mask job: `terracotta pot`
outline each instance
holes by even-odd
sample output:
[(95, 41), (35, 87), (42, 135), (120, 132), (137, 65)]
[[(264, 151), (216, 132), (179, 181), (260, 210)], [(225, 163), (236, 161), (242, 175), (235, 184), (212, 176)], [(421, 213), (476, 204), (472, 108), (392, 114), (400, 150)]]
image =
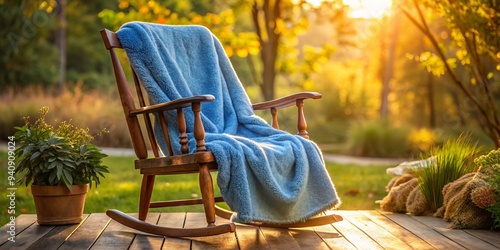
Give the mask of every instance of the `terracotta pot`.
[(82, 218), (86, 194), (90, 185), (86, 184), (81, 185), (73, 185), (71, 191), (65, 186), (45, 186), (31, 185), (31, 191), (34, 198), (37, 216), (37, 222), (41, 225), (54, 225), (73, 224), (77, 224), (81, 222)]

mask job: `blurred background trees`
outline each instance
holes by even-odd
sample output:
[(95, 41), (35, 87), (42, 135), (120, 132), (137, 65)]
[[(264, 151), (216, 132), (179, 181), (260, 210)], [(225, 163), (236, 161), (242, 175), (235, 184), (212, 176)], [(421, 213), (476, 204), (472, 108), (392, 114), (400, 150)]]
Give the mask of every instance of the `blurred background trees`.
[[(400, 0), (329, 0), (325, 1), (301, 0), (199, 0), (181, 1), (167, 0), (69, 1), (65, 0), (29, 1), (0, 0), (0, 35), (0, 86), (3, 90), (0, 102), (0, 127), (4, 137), (12, 134), (13, 126), (22, 124), (21, 116), (35, 114), (40, 106), (51, 104), (58, 119), (74, 118), (75, 123), (98, 131), (105, 125), (111, 132), (108, 138), (103, 138), (102, 145), (125, 147), (129, 145), (126, 129), (119, 126), (123, 119), (114, 89), (114, 80), (110, 63), (99, 34), (101, 28), (116, 30), (126, 21), (143, 21), (167, 24), (198, 24), (206, 26), (220, 39), (252, 101), (262, 101), (298, 91), (317, 91), (323, 94), (323, 100), (307, 103), (309, 132), (313, 140), (321, 144), (331, 144), (330, 151), (362, 155), (410, 157), (466, 130), (486, 148), (499, 147), (500, 131), (500, 81), (499, 2), (486, 0), (456, 1)], [(280, 124), (293, 130), (294, 111), (282, 113)], [(95, 109), (101, 109), (100, 116), (95, 115)]]

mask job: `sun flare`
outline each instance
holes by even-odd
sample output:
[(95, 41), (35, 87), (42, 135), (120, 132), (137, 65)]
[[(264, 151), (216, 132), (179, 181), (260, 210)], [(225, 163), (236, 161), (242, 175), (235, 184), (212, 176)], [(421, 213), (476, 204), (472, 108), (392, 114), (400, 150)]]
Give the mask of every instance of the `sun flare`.
[(380, 18), (389, 12), (392, 4), (392, 0), (343, 0), (344, 4), (350, 7), (351, 10), (349, 16), (353, 18), (363, 18), (367, 19), (372, 18)]

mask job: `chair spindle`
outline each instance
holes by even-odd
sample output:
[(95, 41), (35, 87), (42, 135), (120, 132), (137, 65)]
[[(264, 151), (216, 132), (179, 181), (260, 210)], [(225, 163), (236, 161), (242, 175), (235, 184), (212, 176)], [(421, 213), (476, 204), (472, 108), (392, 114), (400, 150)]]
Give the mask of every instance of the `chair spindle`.
[(181, 150), (182, 154), (187, 154), (188, 152), (188, 141), (186, 131), (186, 124), (184, 116), (184, 113), (182, 108), (177, 108), (177, 124), (179, 132), (179, 142), (181, 146)]
[(161, 127), (164, 137), (165, 143), (166, 141), (168, 152), (169, 150), (168, 155), (171, 156), (173, 155), (172, 147), (170, 142), (168, 132), (167, 123), (164, 115), (162, 111), (159, 115), (158, 115)]
[(201, 119), (200, 110), (201, 112), (201, 103), (199, 102), (194, 102), (192, 105), (192, 110), (194, 114), (194, 136), (196, 140), (196, 144), (197, 152), (207, 151), (206, 147), (205, 146), (205, 140), (204, 142), (205, 133), (203, 125)]

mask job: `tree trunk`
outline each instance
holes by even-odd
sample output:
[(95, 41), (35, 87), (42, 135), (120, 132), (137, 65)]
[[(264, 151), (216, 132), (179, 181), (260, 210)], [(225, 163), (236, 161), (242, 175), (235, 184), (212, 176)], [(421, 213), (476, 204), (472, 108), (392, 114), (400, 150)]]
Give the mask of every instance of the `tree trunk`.
[(253, 2), (252, 11), (252, 20), (261, 47), (260, 56), (262, 63), (262, 82), (260, 86), (261, 92), (263, 97), (266, 101), (274, 99), (275, 95), (275, 78), (277, 73), (275, 66), (277, 57), (279, 41), (281, 37), (280, 33), (276, 31), (276, 26), (277, 20), (281, 18), (281, 10), (280, 8), (281, 0), (269, 1), (271, 0), (264, 0), (260, 5), (257, 0)]
[(64, 93), (65, 89), (66, 79), (66, 32), (67, 25), (66, 18), (66, 0), (57, 0), (58, 5), (56, 15), (57, 19), (56, 40), (56, 44), (58, 48), (59, 54), (59, 78), (58, 87), (60, 93)]
[(428, 99), (429, 115), (429, 124), (430, 128), (435, 128), (436, 126), (435, 112), (434, 93), (434, 77), (430, 72), (428, 75), (427, 88), (428, 96), (427, 94)]
[[(390, 19), (391, 25), (391, 30), (388, 38), (389, 40), (387, 50), (387, 56), (383, 67), (382, 78), (382, 91), (381, 95), (380, 118), (386, 118), (389, 114), (389, 102), (388, 100), (390, 92), (390, 83), (393, 77), (394, 61), (395, 49), (398, 36), (399, 22), (400, 17), (398, 11), (394, 11), (394, 16)], [(383, 48), (386, 40), (385, 38), (382, 43)], [(385, 53), (385, 49), (383, 49), (382, 49), (381, 53)]]

